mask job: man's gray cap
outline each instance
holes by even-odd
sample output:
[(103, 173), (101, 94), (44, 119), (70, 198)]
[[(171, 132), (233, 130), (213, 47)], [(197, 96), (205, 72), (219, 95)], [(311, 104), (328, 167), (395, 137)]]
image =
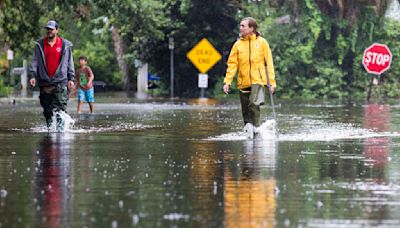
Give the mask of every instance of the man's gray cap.
[(54, 29), (58, 29), (58, 25), (56, 21), (55, 20), (52, 20), (48, 21), (46, 26), (45, 27), (45, 28)]

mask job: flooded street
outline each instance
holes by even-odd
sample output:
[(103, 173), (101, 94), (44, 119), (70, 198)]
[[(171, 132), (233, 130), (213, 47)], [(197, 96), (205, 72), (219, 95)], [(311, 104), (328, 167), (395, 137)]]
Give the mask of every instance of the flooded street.
[[(400, 105), (395, 102), (383, 104), (309, 102), (277, 100), (276, 105), (279, 133), (279, 140), (267, 139), (248, 140), (242, 132), (243, 125), (238, 99), (223, 102), (209, 99), (139, 102), (126, 98), (96, 97), (95, 114), (76, 115), (76, 99), (68, 104), (68, 111), (75, 122), (72, 128), (63, 133), (47, 133), (41, 107), (37, 100), (21, 100), (14, 105), (7, 102), (0, 103), (0, 227), (246, 227), (400, 227)], [(262, 117), (267, 117), (271, 112), (271, 108), (263, 106)], [(88, 113), (88, 106), (84, 103), (83, 112)]]

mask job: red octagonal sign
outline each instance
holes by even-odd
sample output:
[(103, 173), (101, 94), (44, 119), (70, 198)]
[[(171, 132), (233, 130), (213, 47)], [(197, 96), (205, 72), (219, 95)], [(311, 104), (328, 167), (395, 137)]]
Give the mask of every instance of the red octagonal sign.
[(390, 68), (391, 61), (392, 59), (392, 55), (389, 49), (386, 45), (377, 43), (374, 43), (366, 49), (365, 49), (362, 63), (367, 71), (370, 73), (378, 75), (382, 74), (382, 73)]

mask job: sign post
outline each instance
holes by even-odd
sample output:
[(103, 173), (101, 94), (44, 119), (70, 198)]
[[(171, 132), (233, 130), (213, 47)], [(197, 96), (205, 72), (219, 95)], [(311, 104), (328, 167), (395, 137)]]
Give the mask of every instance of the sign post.
[(9, 85), (13, 85), (15, 83), (13, 83), (14, 81), (11, 74), (12, 62), (12, 61), (14, 57), (14, 52), (10, 49), (8, 49), (7, 52), (8, 68), (8, 81)]
[(220, 54), (206, 38), (204, 38), (199, 42), (187, 53), (187, 57), (194, 65), (200, 72), (198, 82), (198, 86), (201, 90), (201, 98), (203, 98), (205, 94), (205, 89), (208, 88), (208, 75), (206, 74), (221, 58)]
[(170, 36), (168, 45), (170, 52), (170, 98), (173, 98), (174, 96), (174, 38)]
[(138, 64), (138, 68), (137, 85), (137, 90), (136, 97), (139, 99), (146, 99), (148, 96), (147, 92), (148, 90), (148, 63), (142, 63), (140, 60), (136, 62), (139, 63), (140, 61), (140, 64)]
[(21, 94), (21, 97), (26, 97), (27, 95), (28, 76), (28, 67), (27, 60), (23, 60), (23, 66), (21, 67), (16, 67), (12, 69), (12, 75), (14, 76), (13, 78), (18, 75), (19, 77), (20, 75)]
[(200, 98), (204, 98), (205, 96), (205, 88), (208, 88), (208, 75), (206, 74), (199, 74), (198, 77), (198, 87), (201, 88), (201, 93)]
[[(384, 72), (390, 68), (390, 66), (392, 58), (392, 53), (391, 53), (389, 48), (385, 44), (373, 43), (373, 44), (366, 49), (365, 49), (363, 57), (362, 63), (367, 72), (371, 74), (378, 75), (378, 79), (380, 79), (380, 75)], [(373, 84), (378, 84), (378, 80), (373, 76), (372, 75), (371, 80), (369, 86), (367, 100), (368, 102), (370, 99), (371, 93), (371, 89)]]

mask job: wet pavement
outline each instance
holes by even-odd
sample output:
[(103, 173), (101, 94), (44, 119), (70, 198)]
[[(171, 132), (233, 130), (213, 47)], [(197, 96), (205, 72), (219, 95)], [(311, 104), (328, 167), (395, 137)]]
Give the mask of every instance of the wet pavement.
[[(0, 227), (285, 227), (399, 227), (400, 201), (400, 106), (395, 102), (384, 104), (375, 104), (331, 102), (276, 101), (279, 133), (279, 140), (261, 139), (248, 140), (242, 131), (242, 123), (238, 100), (220, 101), (209, 99), (139, 102), (126, 98), (98, 97), (95, 106), (95, 114), (75, 115), (76, 101), (69, 102), (68, 111), (75, 122), (74, 126), (63, 133), (47, 133), (39, 104), (34, 100), (20, 100), (15, 105), (0, 101)], [(262, 111), (265, 118), (270, 114), (271, 109), (265, 106)], [(83, 112), (89, 112), (86, 103)]]

